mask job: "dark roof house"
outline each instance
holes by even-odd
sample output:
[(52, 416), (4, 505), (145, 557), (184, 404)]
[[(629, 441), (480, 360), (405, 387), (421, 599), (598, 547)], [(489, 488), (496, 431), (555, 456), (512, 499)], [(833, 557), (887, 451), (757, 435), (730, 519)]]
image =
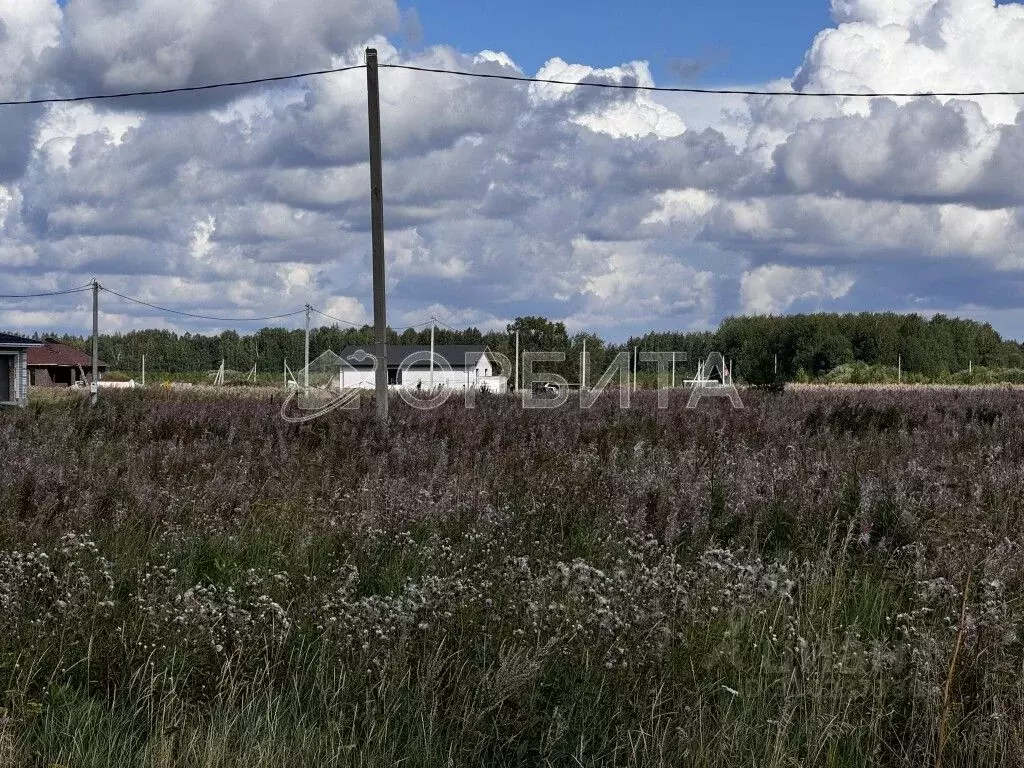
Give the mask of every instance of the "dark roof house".
[[(88, 382), (91, 376), (92, 356), (72, 347), (49, 338), (42, 344), (28, 351), (29, 386), (48, 387), (72, 386), (80, 382)], [(110, 366), (99, 360), (97, 366), (100, 373), (105, 373)]]
[[(442, 358), (454, 369), (474, 368), (482, 355), (488, 352), (487, 345), (435, 345), (434, 352)], [(375, 350), (374, 344), (361, 346), (351, 345), (342, 350), (340, 357), (354, 367), (370, 369), (374, 367), (373, 358), (368, 356), (373, 354)], [(430, 353), (430, 345), (395, 345), (389, 344), (387, 348), (388, 370), (399, 368), (404, 360), (414, 354)], [(429, 367), (429, 360), (424, 355), (424, 361), (415, 363), (410, 368)]]
[(6, 333), (0, 333), (0, 405), (17, 405), (24, 406), (27, 402), (28, 385), (27, 362), (27, 356), (29, 351), (39, 346), (40, 342), (30, 339)]

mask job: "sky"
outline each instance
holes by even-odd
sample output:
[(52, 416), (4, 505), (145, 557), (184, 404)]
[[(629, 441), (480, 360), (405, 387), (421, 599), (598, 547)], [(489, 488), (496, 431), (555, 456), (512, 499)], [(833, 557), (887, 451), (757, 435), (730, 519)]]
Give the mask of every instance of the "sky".
[[(500, 328), (520, 315), (541, 315), (618, 340), (649, 330), (704, 329), (733, 314), (885, 310), (970, 316), (1024, 340), (1024, 99), (1011, 96), (897, 99), (811, 98), (656, 93), (517, 83), (384, 68), (381, 75), (389, 325), (400, 329), (435, 317), (454, 327)], [(648, 2), (471, 3), (463, 0), (133, 0), (0, 0), (0, 100), (189, 86), (361, 63), (366, 45), (377, 47), (382, 62), (474, 72), (650, 85), (812, 91), (1024, 90), (1024, 5), (978, 0), (800, 0), (782, 5), (737, 0), (686, 3)], [(78, 104), (0, 107), (0, 294), (41, 292), (80, 286), (94, 278), (117, 292), (188, 313), (245, 318), (290, 312), (309, 305), (358, 325), (372, 320), (365, 75), (359, 70), (272, 85)], [(0, 328), (16, 332), (90, 331), (88, 295), (73, 296), (0, 301)], [(181, 331), (250, 330), (262, 323), (196, 321), (103, 294), (100, 323), (105, 332), (157, 327)]]
[(700, 0), (684, 3), (667, 0), (639, 0), (630, 4), (608, 0), (545, 2), (541, 0), (524, 0), (514, 3), (490, 3), (467, 0), (426, 0), (416, 3), (404, 3), (400, 6), (419, 20), (411, 39), (426, 45), (445, 44), (469, 51), (488, 49), (503, 50), (526, 70), (536, 70), (553, 57), (598, 67), (613, 67), (627, 61), (646, 60), (659, 84), (716, 84), (753, 83), (791, 75), (801, 62), (808, 42), (830, 22), (828, 3), (817, 0), (794, 0), (781, 5), (755, 0)]

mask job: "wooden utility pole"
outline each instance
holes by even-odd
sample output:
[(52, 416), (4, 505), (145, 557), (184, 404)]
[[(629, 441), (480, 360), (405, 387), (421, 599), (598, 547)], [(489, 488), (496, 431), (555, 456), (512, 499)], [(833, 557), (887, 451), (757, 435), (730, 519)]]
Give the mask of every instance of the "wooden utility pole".
[(380, 420), (386, 420), (388, 415), (388, 396), (387, 391), (388, 377), (386, 323), (384, 241), (382, 159), (378, 67), (377, 49), (366, 48), (366, 61), (369, 129), (369, 149), (371, 192), (371, 216), (373, 281), (376, 369), (376, 395), (377, 415)]
[(304, 390), (308, 390), (309, 386), (310, 344), (310, 322), (311, 306), (306, 303), (305, 310), (305, 329), (304, 352)]
[(429, 386), (431, 393), (434, 389), (434, 364), (435, 342), (435, 336), (436, 318), (432, 317), (431, 322), (430, 351), (430, 363)]
[(146, 384), (146, 370), (145, 366), (146, 358), (145, 354), (142, 355), (141, 380), (141, 384), (144, 388)]
[(99, 283), (94, 279), (92, 283), (93, 299), (93, 321), (92, 344), (92, 361), (91, 404), (96, 405), (98, 401), (98, 344), (99, 322)]
[(583, 343), (581, 373), (581, 391), (586, 391), (586, 374), (587, 370), (586, 357), (586, 339), (584, 336)]
[(520, 337), (518, 329), (515, 334), (515, 352), (516, 356), (515, 367), (515, 375), (514, 392), (518, 392), (520, 388), (520, 376), (519, 372), (520, 358)]

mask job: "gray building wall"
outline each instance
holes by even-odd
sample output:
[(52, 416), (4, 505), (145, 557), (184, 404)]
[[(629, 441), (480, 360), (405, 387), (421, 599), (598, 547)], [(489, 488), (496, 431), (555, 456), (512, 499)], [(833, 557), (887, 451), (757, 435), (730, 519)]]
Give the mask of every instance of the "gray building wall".
[(27, 404), (28, 390), (27, 350), (17, 350), (12, 355), (9, 351), (3, 354), (10, 360), (9, 373), (10, 400), (8, 402), (23, 406)]
[(27, 350), (21, 350), (17, 356), (16, 375), (18, 386), (17, 385), (18, 400), (19, 404), (23, 406), (27, 404), (29, 387), (28, 380)]

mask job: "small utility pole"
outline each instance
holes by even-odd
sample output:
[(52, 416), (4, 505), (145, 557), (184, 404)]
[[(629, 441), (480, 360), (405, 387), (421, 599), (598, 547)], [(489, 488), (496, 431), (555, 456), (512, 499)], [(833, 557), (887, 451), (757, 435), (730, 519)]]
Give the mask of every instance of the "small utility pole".
[(676, 354), (674, 350), (672, 353), (672, 359), (671, 382), (671, 387), (674, 389), (676, 385)]
[(774, 357), (774, 373), (777, 377), (778, 371), (778, 366), (777, 353)]
[(435, 336), (436, 318), (432, 317), (431, 322), (430, 351), (430, 363), (429, 386), (432, 393), (434, 386), (434, 364), (435, 342)]
[(145, 388), (146, 380), (146, 369), (145, 365), (146, 361), (146, 357), (144, 353), (142, 356), (141, 375), (141, 385)]
[(387, 387), (388, 381), (387, 356), (384, 242), (382, 158), (377, 49), (367, 47), (366, 54), (370, 162), (372, 251), (375, 335), (377, 364), (376, 369), (376, 400), (378, 417), (382, 422), (388, 417), (388, 400)]
[(634, 347), (633, 374), (633, 392), (637, 391), (638, 367), (638, 347)]
[(898, 355), (898, 384), (901, 384), (902, 380), (901, 356), (902, 355)]
[(93, 322), (92, 345), (92, 361), (91, 404), (96, 405), (98, 401), (98, 344), (99, 322), (99, 283), (94, 279), (92, 283), (93, 299)]
[(310, 342), (310, 324), (311, 306), (306, 303), (305, 310), (305, 330), (304, 353), (304, 389), (308, 390), (309, 386)]
[(518, 392), (520, 388), (520, 375), (519, 371), (520, 359), (520, 337), (518, 329), (515, 333), (515, 354), (516, 358), (515, 363), (515, 373), (514, 392)]
[(581, 391), (586, 391), (586, 374), (587, 370), (586, 351), (586, 339), (584, 336), (583, 343), (581, 373)]

